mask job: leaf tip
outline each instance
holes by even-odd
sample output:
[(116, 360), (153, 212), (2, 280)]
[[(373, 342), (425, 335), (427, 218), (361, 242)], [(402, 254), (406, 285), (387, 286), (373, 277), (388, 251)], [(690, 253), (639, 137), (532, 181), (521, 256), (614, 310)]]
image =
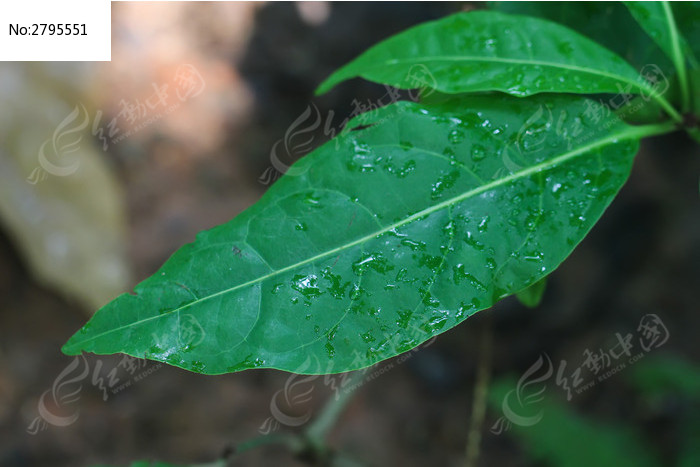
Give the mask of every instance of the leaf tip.
[(70, 356), (79, 355), (81, 352), (78, 347), (71, 343), (72, 339), (71, 339), (61, 347), (61, 352), (66, 355)]
[(331, 80), (332, 76), (325, 80), (318, 86), (314, 92), (315, 97), (316, 96), (320, 96), (326, 93), (335, 85)]

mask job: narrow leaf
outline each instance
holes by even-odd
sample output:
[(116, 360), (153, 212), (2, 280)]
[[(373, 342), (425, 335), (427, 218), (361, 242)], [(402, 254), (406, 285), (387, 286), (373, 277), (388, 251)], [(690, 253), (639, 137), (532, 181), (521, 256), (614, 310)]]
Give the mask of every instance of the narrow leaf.
[(634, 18), (672, 61), (678, 75), (681, 89), (684, 110), (689, 110), (690, 97), (688, 85), (688, 79), (685, 64), (685, 55), (691, 51), (678, 29), (671, 7), (668, 1), (656, 2), (629, 1), (625, 3)]
[(628, 63), (612, 52), (566, 27), (538, 18), (487, 11), (476, 11), (456, 14), (437, 21), (425, 23), (385, 40), (330, 76), (318, 89), (318, 93), (323, 93), (344, 80), (360, 76), (369, 80), (404, 88), (428, 87), (447, 93), (486, 91), (499, 91), (518, 96), (526, 96), (543, 92), (593, 93), (617, 93), (624, 89), (631, 93), (649, 91), (649, 86)]
[(592, 120), (591, 112), (600, 111), (596, 103), (574, 96), (544, 96), (527, 99), (499, 96), (470, 96), (431, 106), (399, 101), (350, 124), (371, 126), (344, 133), (293, 165), (295, 176), (283, 176), (257, 203), (228, 223), (199, 234), (196, 241), (177, 251), (158, 272), (135, 288), (135, 295), (124, 294), (103, 308), (62, 348), (68, 355), (86, 351), (104, 354), (119, 352), (164, 362), (193, 371), (216, 374), (261, 366), (302, 373), (338, 373), (361, 368), (411, 349), (506, 296), (533, 284), (558, 266), (595, 223), (628, 176), (640, 136), (668, 130), (668, 126), (632, 127), (613, 119), (604, 125)]
[(673, 2), (672, 7), (674, 13), (674, 17), (676, 21), (681, 34), (685, 39), (692, 52), (688, 57), (694, 69), (700, 68), (698, 61), (698, 57), (700, 57), (700, 2)]
[(566, 1), (528, 2), (496, 1), (489, 3), (490, 8), (506, 13), (532, 16), (552, 21), (570, 28), (619, 55), (638, 70), (649, 64), (653, 64), (658, 67), (666, 74), (674, 70), (671, 62), (630, 14), (625, 6), (620, 2), (574, 2)]

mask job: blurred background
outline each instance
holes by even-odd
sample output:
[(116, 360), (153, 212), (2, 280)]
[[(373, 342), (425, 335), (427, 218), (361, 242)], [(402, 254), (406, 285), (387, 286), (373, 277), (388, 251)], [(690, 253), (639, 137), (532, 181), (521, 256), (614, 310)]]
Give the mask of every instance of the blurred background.
[[(319, 98), (313, 89), (334, 70), (377, 42), (415, 24), (476, 6), (463, 3), (359, 3), (114, 2), (111, 63), (0, 63), (0, 466), (127, 464), (138, 459), (154, 459), (181, 464), (212, 462), (240, 448), (231, 465), (305, 465), (323, 462), (273, 444), (242, 450), (248, 440), (304, 430), (342, 383), (340, 376), (303, 378), (268, 369), (212, 377), (116, 356), (66, 357), (59, 348), (99, 306), (149, 276), (180, 246), (193, 240), (196, 233), (227, 221), (255, 202), (286, 166), (339, 132), (346, 118), (390, 101), (392, 90), (356, 79)], [(629, 182), (592, 232), (550, 279), (540, 306), (530, 310), (511, 298), (438, 337), (430, 346), (373, 367), (328, 435), (335, 465), (484, 465), (700, 465), (700, 400), (698, 286), (700, 282), (700, 225), (698, 189), (700, 150), (680, 134), (645, 142)], [(475, 411), (472, 407), (478, 371), (490, 377), (478, 459), (466, 455)], [(626, 335), (632, 335), (634, 361), (622, 353)], [(493, 333), (491, 351), (484, 352), (484, 333)]]

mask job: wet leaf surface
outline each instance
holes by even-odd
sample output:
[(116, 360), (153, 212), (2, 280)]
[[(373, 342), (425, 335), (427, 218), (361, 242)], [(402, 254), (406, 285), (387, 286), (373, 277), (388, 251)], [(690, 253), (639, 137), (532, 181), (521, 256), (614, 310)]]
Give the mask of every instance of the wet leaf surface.
[[(627, 178), (640, 137), (650, 133), (645, 127), (631, 127), (613, 119), (605, 132), (587, 116), (587, 109), (598, 104), (571, 96), (521, 99), (506, 96), (468, 97), (432, 106), (403, 102), (381, 109), (360, 123), (371, 127), (345, 133), (303, 158), (253, 206), (228, 223), (199, 234), (196, 241), (178, 250), (155, 275), (136, 286), (134, 295), (124, 294), (103, 308), (63, 347), (68, 355), (86, 351), (104, 354), (120, 352), (164, 362), (197, 372), (213, 374), (263, 367), (306, 373), (336, 373), (361, 368), (403, 352), (452, 327), (501, 298), (525, 288), (556, 268), (591, 228)], [(555, 113), (560, 130), (552, 130), (551, 113)]]
[[(500, 12), (532, 16), (553, 21), (574, 30), (588, 38), (593, 40), (623, 58), (638, 70), (649, 64), (654, 64), (666, 73), (673, 73), (673, 66), (671, 62), (635, 20), (622, 2), (527, 2), (497, 1), (488, 3), (490, 7)], [(692, 2), (675, 2), (674, 9), (680, 3), (694, 3)]]
[(568, 28), (539, 18), (508, 14), (492, 11), (475, 11), (453, 15), (437, 21), (425, 23), (385, 40), (330, 76), (319, 88), (318, 92), (323, 93), (344, 80), (359, 77), (405, 89), (426, 87), (448, 93), (484, 91), (500, 91), (519, 96), (525, 96), (545, 92), (592, 93), (619, 93), (621, 88), (636, 92), (649, 87), (634, 68), (613, 52)]
[(629, 1), (624, 2), (634, 18), (658, 46), (663, 50), (667, 57), (673, 60), (676, 54), (683, 54), (687, 53), (688, 45), (677, 29), (676, 22), (671, 8), (668, 2), (651, 2)]

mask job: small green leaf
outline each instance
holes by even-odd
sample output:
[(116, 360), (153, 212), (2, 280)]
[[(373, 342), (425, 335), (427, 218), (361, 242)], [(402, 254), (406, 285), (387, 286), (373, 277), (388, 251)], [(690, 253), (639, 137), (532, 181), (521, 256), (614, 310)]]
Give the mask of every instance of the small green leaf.
[(466, 97), (430, 106), (402, 101), (351, 121), (350, 127), (370, 125), (364, 129), (345, 132), (294, 164), (291, 172), (273, 185), (260, 201), (228, 223), (199, 234), (196, 241), (178, 250), (157, 273), (137, 286), (134, 295), (124, 294), (103, 308), (62, 348), (68, 355), (84, 351), (106, 354), (121, 352), (212, 375), (263, 366), (301, 373), (337, 373), (361, 368), (409, 350), (508, 295), (530, 286), (557, 267), (592, 227), (628, 177), (640, 137), (669, 131), (671, 124), (634, 128), (614, 119), (604, 122), (595, 121), (598, 104), (576, 96), (542, 96), (524, 99), (497, 95)]
[(342, 81), (358, 76), (404, 89), (426, 87), (449, 93), (485, 91), (499, 91), (518, 96), (525, 96), (545, 92), (590, 93), (616, 93), (628, 88), (630, 93), (650, 90), (649, 85), (639, 77), (638, 72), (621, 58), (603, 47), (566, 27), (541, 19), (517, 15), (509, 15), (492, 11), (475, 11), (456, 14), (437, 21), (425, 23), (385, 40), (330, 76), (318, 89), (318, 93), (323, 93)]
[(540, 304), (546, 288), (547, 280), (545, 277), (528, 287), (516, 293), (517, 299), (525, 306), (529, 308), (535, 308)]
[(688, 45), (678, 30), (671, 6), (668, 1), (654, 2), (628, 1), (625, 4), (635, 19), (671, 60), (674, 64), (680, 84), (682, 102), (684, 111), (689, 110), (690, 102), (690, 95), (688, 85), (688, 79), (685, 64), (685, 57), (690, 51)]

